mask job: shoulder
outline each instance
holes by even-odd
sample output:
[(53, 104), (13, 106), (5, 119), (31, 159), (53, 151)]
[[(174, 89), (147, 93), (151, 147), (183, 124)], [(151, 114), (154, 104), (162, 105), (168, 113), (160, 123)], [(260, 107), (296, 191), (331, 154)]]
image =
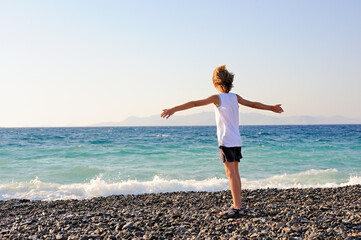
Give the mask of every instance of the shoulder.
[(215, 95), (211, 95), (209, 98), (213, 104), (215, 104), (217, 107), (220, 103), (220, 96), (217, 94), (213, 94)]
[(229, 93), (227, 94), (231, 96), (233, 96), (231, 97), (238, 99), (236, 100), (242, 99), (238, 94), (231, 92)]
[(238, 101), (239, 99), (243, 99), (241, 96), (235, 93), (233, 94), (237, 97)]
[(235, 95), (237, 100), (239, 104), (243, 104), (244, 100), (240, 95), (234, 93), (234, 95)]

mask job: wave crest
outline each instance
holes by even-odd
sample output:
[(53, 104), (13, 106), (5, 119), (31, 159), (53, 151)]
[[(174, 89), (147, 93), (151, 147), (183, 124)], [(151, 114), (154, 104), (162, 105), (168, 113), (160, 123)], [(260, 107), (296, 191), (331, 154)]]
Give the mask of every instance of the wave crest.
[[(104, 196), (123, 194), (130, 194), (153, 193), (183, 191), (205, 191), (214, 192), (229, 189), (229, 184), (227, 179), (221, 178), (213, 178), (199, 181), (195, 180), (166, 180), (156, 175), (151, 181), (144, 181), (132, 180), (116, 182), (108, 182), (104, 180), (102, 175), (100, 175), (86, 183), (60, 184), (43, 182), (37, 177), (31, 181), (27, 182), (13, 182), (4, 184), (0, 184), (0, 200), (17, 199), (45, 200), (74, 199), (81, 199)], [(287, 174), (277, 175), (264, 179), (253, 180), (242, 178), (242, 184), (244, 189), (281, 188), (335, 187), (361, 184), (361, 176), (350, 176), (342, 174), (337, 169), (317, 170), (312, 169), (307, 171), (293, 174)]]

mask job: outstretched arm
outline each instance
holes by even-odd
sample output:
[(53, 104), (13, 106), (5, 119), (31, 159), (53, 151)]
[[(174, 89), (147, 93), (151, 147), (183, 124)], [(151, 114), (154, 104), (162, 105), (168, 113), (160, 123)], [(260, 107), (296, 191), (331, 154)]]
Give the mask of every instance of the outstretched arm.
[(212, 103), (216, 105), (219, 105), (219, 100), (218, 95), (213, 95), (209, 97), (201, 100), (192, 101), (185, 103), (181, 105), (176, 106), (172, 108), (164, 109), (163, 110), (160, 116), (167, 119), (176, 112), (189, 109), (195, 107), (207, 105)]
[(240, 104), (249, 107), (259, 109), (272, 111), (276, 113), (282, 113), (283, 111), (281, 104), (273, 105), (266, 105), (258, 102), (254, 102), (244, 99), (238, 95), (237, 96), (239, 105)]

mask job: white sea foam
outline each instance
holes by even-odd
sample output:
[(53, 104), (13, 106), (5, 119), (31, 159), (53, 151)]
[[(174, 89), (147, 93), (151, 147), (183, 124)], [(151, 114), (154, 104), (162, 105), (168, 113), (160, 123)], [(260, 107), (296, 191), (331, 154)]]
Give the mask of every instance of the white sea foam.
[[(0, 200), (26, 198), (24, 199), (41, 200), (74, 199), (81, 199), (119, 194), (129, 194), (152, 193), (182, 191), (209, 191), (211, 192), (229, 189), (228, 180), (221, 178), (213, 178), (200, 181), (192, 180), (166, 180), (157, 176), (150, 181), (142, 181), (132, 180), (116, 182), (106, 182), (101, 175), (86, 183), (60, 184), (43, 182), (37, 178), (29, 182), (13, 182), (4, 184), (0, 184)], [(273, 188), (292, 188), (325, 187), (337, 187), (341, 186), (361, 184), (361, 176), (349, 176), (345, 178), (340, 178), (340, 173), (335, 169), (317, 170), (311, 170), (294, 174), (276, 175), (266, 179), (252, 180), (244, 178), (242, 180), (243, 188), (248, 189)]]
[(289, 174), (275, 175), (269, 178), (256, 180), (244, 180), (247, 189), (270, 188), (278, 188), (282, 189), (289, 188), (306, 188), (310, 187), (314, 188), (323, 187), (338, 187), (342, 186), (351, 185), (361, 184), (361, 178), (356, 176), (343, 176), (338, 170), (334, 169), (318, 170), (313, 169), (298, 173), (293, 174)]

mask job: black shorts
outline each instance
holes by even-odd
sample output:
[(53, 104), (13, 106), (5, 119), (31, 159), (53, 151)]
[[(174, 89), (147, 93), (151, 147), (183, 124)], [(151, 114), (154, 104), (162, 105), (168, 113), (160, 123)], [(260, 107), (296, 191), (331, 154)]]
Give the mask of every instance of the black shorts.
[(221, 157), (223, 162), (240, 162), (240, 160), (242, 157), (241, 151), (241, 147), (231, 147), (219, 146)]

